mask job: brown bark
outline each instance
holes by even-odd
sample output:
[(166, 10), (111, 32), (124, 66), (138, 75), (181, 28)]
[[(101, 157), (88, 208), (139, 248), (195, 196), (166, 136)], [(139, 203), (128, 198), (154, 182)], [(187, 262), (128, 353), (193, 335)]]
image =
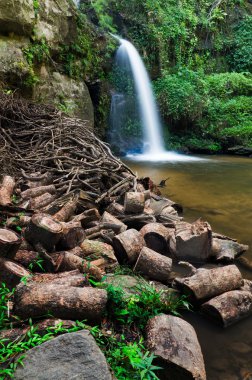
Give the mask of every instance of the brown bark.
[(211, 253), (211, 249), (212, 237), (211, 228), (209, 224), (200, 219), (195, 222), (191, 224), (184, 222), (177, 222), (175, 228), (175, 232), (169, 241), (170, 246), (170, 250), (173, 254), (178, 260), (183, 260), (191, 262), (204, 262), (210, 257)]
[(19, 248), (21, 244), (21, 240), (19, 236), (14, 232), (12, 230), (4, 229), (0, 228), (0, 257), (8, 257), (13, 254), (15, 254)]
[(111, 228), (113, 227), (110, 228), (113, 229), (115, 233), (119, 233), (124, 232), (127, 228), (127, 226), (117, 218), (111, 214), (106, 211), (105, 211), (102, 216), (100, 222), (103, 224), (107, 224), (115, 227)]
[(128, 192), (125, 194), (124, 207), (124, 212), (130, 214), (139, 214), (143, 212), (145, 204), (145, 197), (144, 193), (134, 192)]
[(109, 273), (113, 272), (119, 265), (117, 260), (116, 258), (112, 259), (107, 257), (104, 257), (97, 259), (90, 262), (91, 265), (94, 265), (99, 268), (104, 272)]
[(138, 271), (147, 276), (152, 280), (155, 280), (163, 282), (168, 282), (170, 272), (171, 272), (172, 261), (171, 259), (152, 250), (146, 247), (143, 247), (138, 258), (133, 271)]
[(28, 271), (22, 266), (10, 260), (4, 259), (0, 259), (0, 283), (5, 283), (8, 288), (11, 289), (15, 287), (20, 282), (21, 278), (26, 277), (28, 277), (31, 273)]
[(38, 252), (20, 249), (14, 254), (10, 255), (10, 259), (22, 265), (26, 268), (27, 268), (31, 265), (32, 265), (34, 270), (38, 270), (39, 268), (40, 267), (36, 266), (36, 262), (40, 257)]
[(198, 341), (196, 333), (194, 329), (189, 323), (182, 319), (171, 315), (166, 315), (162, 314), (150, 319), (146, 327), (146, 341), (147, 347), (156, 357), (154, 363), (162, 368), (157, 374), (160, 380), (194, 380), (206, 380), (206, 375), (203, 356), (200, 345)]
[(122, 216), (124, 216), (124, 208), (121, 204), (114, 202), (113, 202), (107, 207), (106, 211), (117, 217)]
[(30, 199), (31, 198), (35, 198), (40, 196), (46, 193), (54, 194), (56, 191), (56, 189), (54, 185), (48, 185), (46, 186), (41, 186), (29, 189), (26, 190), (20, 193), (22, 200)]
[(22, 226), (21, 227), (27, 226), (30, 221), (31, 217), (26, 215), (20, 215), (22, 216), (15, 217), (11, 217), (7, 219), (6, 223), (6, 227)]
[(218, 262), (233, 262), (235, 258), (239, 256), (243, 253), (247, 251), (249, 247), (246, 245), (240, 244), (234, 241), (215, 238), (213, 238), (212, 241), (211, 256)]
[(2, 183), (0, 189), (0, 205), (4, 206), (9, 205), (12, 203), (11, 198), (15, 185), (15, 180), (10, 176), (5, 175), (3, 178)]
[(40, 209), (48, 205), (53, 202), (56, 198), (55, 195), (50, 194), (50, 193), (47, 192), (35, 198), (32, 198), (29, 203), (29, 208), (34, 209)]
[(71, 222), (65, 223), (61, 222), (62, 228), (63, 228), (62, 235), (62, 236), (58, 244), (57, 243), (57, 248), (60, 250), (65, 250), (72, 249), (77, 246), (84, 240), (86, 236), (85, 232), (81, 226), (80, 222)]
[(238, 268), (234, 265), (229, 265), (227, 266), (214, 268), (212, 269), (198, 269), (194, 275), (190, 277), (182, 278), (176, 278), (175, 283), (180, 290), (181, 288), (184, 293), (189, 294), (193, 301), (201, 301), (221, 294), (228, 291), (240, 288), (243, 284), (242, 276)]
[(33, 275), (28, 281), (28, 283), (32, 282), (43, 283), (41, 284), (47, 283), (59, 285), (63, 285), (66, 287), (70, 286), (77, 287), (82, 287), (88, 284), (87, 283), (87, 282), (83, 275), (78, 269), (70, 271), (59, 273), (46, 273)]
[(73, 215), (76, 209), (77, 205), (77, 200), (70, 200), (56, 213), (53, 216), (54, 219), (61, 222), (67, 222)]
[(63, 229), (61, 224), (53, 219), (50, 215), (44, 214), (37, 214), (33, 215), (29, 224), (26, 229), (25, 234), (26, 239), (33, 245), (40, 243), (44, 248), (50, 252), (52, 252), (55, 246), (59, 241), (62, 236)]
[(90, 262), (87, 261), (77, 256), (72, 253), (66, 252), (62, 252), (60, 253), (56, 253), (51, 255), (51, 256), (56, 263), (56, 271), (62, 272), (63, 271), (69, 271), (77, 269), (82, 273), (90, 275), (99, 281), (101, 280), (103, 276), (103, 272), (97, 267), (95, 265), (91, 265)]
[(66, 287), (62, 285), (48, 284), (30, 283), (26, 285), (20, 284), (17, 288), (14, 295), (14, 314), (15, 314), (24, 319), (37, 317), (45, 314), (49, 312), (55, 317), (65, 319), (75, 319), (80, 320), (87, 319), (89, 322), (96, 323), (100, 321), (106, 306), (107, 298), (107, 294), (106, 290), (89, 287), (82, 288), (74, 287)]
[(202, 312), (208, 317), (220, 324), (224, 327), (231, 325), (248, 316), (252, 314), (252, 294), (250, 291), (240, 290), (233, 290), (220, 295), (203, 304), (201, 307)]
[(95, 208), (91, 208), (91, 209), (86, 210), (82, 213), (75, 216), (70, 220), (73, 222), (81, 222), (82, 227), (84, 228), (88, 228), (89, 224), (93, 222), (99, 221), (101, 216), (100, 215), (99, 211)]
[(115, 254), (120, 264), (127, 262), (131, 264), (135, 263), (139, 255), (141, 250), (145, 244), (144, 240), (142, 236), (137, 230), (133, 229), (130, 229), (125, 231), (114, 237), (113, 241), (113, 245), (115, 252)]
[(91, 257), (93, 259), (104, 257), (110, 258), (115, 260), (116, 261), (117, 261), (115, 255), (113, 247), (109, 244), (98, 241), (94, 241), (86, 239), (80, 245), (80, 247), (82, 251), (81, 253), (77, 255), (83, 258), (87, 257)]
[(165, 227), (160, 223), (148, 223), (139, 231), (142, 235), (148, 248), (149, 248), (159, 253), (164, 255), (168, 255), (170, 254), (169, 247), (168, 243), (170, 238), (173, 231)]

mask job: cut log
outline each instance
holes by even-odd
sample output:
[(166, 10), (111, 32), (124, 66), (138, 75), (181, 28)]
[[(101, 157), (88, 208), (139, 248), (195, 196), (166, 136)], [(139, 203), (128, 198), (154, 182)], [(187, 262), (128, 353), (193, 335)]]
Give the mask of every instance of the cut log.
[(124, 212), (128, 214), (139, 214), (143, 212), (145, 204), (145, 197), (144, 193), (134, 192), (128, 192), (125, 194), (124, 207)]
[(81, 226), (81, 222), (69, 222), (67, 223), (61, 223), (63, 229), (62, 232), (62, 236), (59, 241), (57, 245), (57, 249), (60, 250), (65, 250), (72, 249), (77, 246), (85, 239), (86, 235), (84, 230)]
[(11, 289), (15, 288), (18, 283), (19, 283), (21, 279), (27, 277), (31, 275), (31, 273), (22, 266), (10, 260), (4, 259), (0, 259), (0, 285), (2, 282), (6, 284), (7, 288)]
[(56, 265), (56, 271), (60, 272), (65, 271), (69, 271), (77, 269), (82, 273), (87, 274), (93, 277), (94, 277), (95, 280), (100, 281), (102, 278), (104, 273), (97, 267), (95, 265), (91, 265), (90, 262), (87, 261), (71, 253), (67, 252), (63, 252), (59, 253), (56, 253), (51, 255), (52, 259), (55, 261)]
[(211, 247), (212, 239), (211, 228), (209, 224), (200, 219), (195, 222), (191, 224), (184, 222), (180, 222), (176, 223), (175, 230), (174, 234), (169, 241), (170, 246), (170, 250), (176, 259), (181, 260), (192, 262), (197, 262), (201, 263), (206, 261), (210, 257), (211, 253)]
[(195, 274), (189, 277), (183, 278), (176, 278), (175, 283), (177, 287), (190, 296), (192, 301), (201, 301), (221, 294), (228, 291), (240, 288), (243, 284), (242, 276), (238, 268), (234, 265), (230, 265), (211, 269), (198, 269)]
[(5, 229), (0, 228), (0, 257), (8, 257), (11, 255), (15, 254), (18, 250), (21, 244), (21, 238), (16, 233), (11, 230)]
[(170, 272), (171, 272), (172, 261), (171, 259), (152, 250), (146, 247), (143, 247), (138, 258), (133, 271), (139, 271), (144, 275), (148, 276), (149, 279), (164, 282), (168, 282)]
[(208, 317), (224, 327), (227, 327), (252, 314), (252, 294), (250, 291), (240, 290), (232, 290), (234, 291), (229, 291), (216, 297), (205, 303), (201, 307), (201, 312)]
[(14, 295), (14, 314), (24, 319), (37, 317), (48, 313), (49, 312), (55, 317), (65, 319), (74, 319), (80, 320), (87, 319), (89, 322), (96, 323), (100, 321), (106, 306), (107, 300), (107, 294), (106, 290), (89, 287), (82, 288), (74, 287), (66, 287), (62, 285), (48, 284), (30, 283), (26, 285), (20, 284), (17, 288)]
[(240, 244), (232, 240), (227, 240), (215, 238), (213, 238), (212, 241), (211, 256), (218, 262), (233, 262), (235, 258), (239, 256), (243, 253), (247, 251), (249, 247), (246, 245)]
[(30, 221), (31, 217), (27, 215), (21, 215), (17, 217), (12, 217), (7, 219), (6, 223), (6, 227), (13, 227), (18, 226), (22, 227), (27, 226)]
[(11, 254), (9, 258), (14, 261), (22, 265), (26, 268), (31, 267), (32, 265), (32, 269), (37, 271), (38, 270), (41, 268), (36, 264), (37, 260), (41, 259), (38, 252), (19, 249), (15, 254)]
[(101, 216), (98, 210), (99, 209), (93, 208), (91, 209), (85, 210), (84, 212), (75, 216), (70, 220), (73, 222), (75, 222), (80, 221), (83, 228), (88, 228), (89, 224), (93, 222), (99, 221)]
[(84, 276), (80, 272), (80, 271), (76, 269), (71, 271), (59, 273), (50, 273), (38, 274), (34, 275), (29, 279), (27, 283), (33, 282), (42, 283), (47, 283), (59, 285), (63, 285), (66, 287), (70, 286), (77, 287), (82, 287), (88, 285), (88, 283)]
[(161, 214), (163, 209), (167, 207), (171, 207), (175, 210), (180, 214), (183, 212), (183, 209), (181, 205), (170, 200), (166, 198), (157, 197), (153, 194), (151, 198), (150, 205), (149, 205), (153, 210), (156, 216), (160, 215)]
[(150, 319), (146, 327), (147, 337), (146, 341), (148, 350), (156, 356), (154, 363), (162, 368), (157, 374), (160, 380), (176, 379), (177, 380), (206, 380), (206, 375), (203, 357), (200, 345), (198, 341), (196, 333), (194, 329), (189, 323), (178, 317), (163, 314)]
[(56, 189), (54, 185), (48, 185), (46, 186), (41, 186), (29, 189), (26, 190), (20, 193), (22, 200), (30, 199), (31, 198), (35, 198), (40, 196), (46, 193), (54, 194), (56, 191)]
[(65, 222), (67, 222), (73, 215), (76, 209), (77, 205), (77, 200), (70, 200), (55, 214), (53, 216), (54, 219), (58, 221)]
[(59, 241), (62, 237), (63, 229), (61, 224), (53, 219), (50, 215), (44, 214), (36, 214), (33, 215), (29, 224), (26, 229), (25, 234), (26, 239), (33, 245), (40, 243), (47, 251), (52, 252), (55, 246)]
[(77, 255), (83, 258), (87, 257), (91, 257), (93, 259), (104, 257), (107, 257), (113, 259), (114, 257), (116, 261), (113, 247), (109, 244), (98, 241), (96, 241), (85, 239), (80, 245), (80, 247), (82, 251), (81, 253)]
[(103, 257), (98, 259), (97, 259), (90, 262), (91, 265), (99, 268), (103, 271), (101, 272), (109, 273), (113, 272), (117, 268), (119, 267), (119, 264), (115, 257), (113, 260), (107, 257)]
[(40, 209), (50, 204), (56, 199), (55, 195), (50, 194), (50, 193), (47, 192), (35, 198), (32, 198), (29, 203), (29, 208), (36, 210), (36, 209)]
[(10, 176), (5, 175), (3, 178), (2, 183), (0, 189), (0, 205), (4, 206), (9, 205), (12, 203), (11, 197), (15, 186), (15, 180)]
[(145, 241), (147, 247), (161, 254), (165, 255), (169, 255), (170, 253), (169, 248), (169, 244), (168, 243), (172, 233), (174, 231), (165, 227), (160, 223), (147, 223), (140, 231)]
[(106, 209), (106, 211), (117, 217), (122, 216), (124, 216), (124, 208), (121, 204), (114, 202), (112, 202)]
[(113, 242), (114, 251), (118, 261), (120, 264), (127, 263), (134, 264), (136, 261), (142, 249), (145, 244), (143, 237), (137, 230), (133, 229), (129, 229), (121, 233), (114, 237)]
[(237, 260), (237, 262), (243, 266), (245, 268), (250, 271), (252, 271), (252, 260), (247, 259), (249, 258), (243, 257), (238, 257)]
[(114, 228), (110, 227), (116, 232), (114, 233), (120, 233), (125, 231), (126, 229), (127, 231), (127, 226), (122, 222), (114, 216), (106, 211), (105, 211), (102, 216), (100, 221), (101, 223), (106, 225), (107, 224), (115, 227)]

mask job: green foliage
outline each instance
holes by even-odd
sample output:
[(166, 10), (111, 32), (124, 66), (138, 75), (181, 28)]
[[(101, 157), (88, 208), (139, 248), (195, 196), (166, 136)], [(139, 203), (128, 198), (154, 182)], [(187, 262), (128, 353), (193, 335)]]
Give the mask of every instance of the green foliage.
[(231, 44), (231, 53), (229, 59), (230, 65), (232, 69), (239, 72), (244, 71), (252, 71), (252, 37), (251, 39), (252, 31), (252, 16), (247, 16), (245, 19), (238, 23), (238, 24), (234, 29), (234, 38)]
[(33, 6), (34, 12), (36, 19), (38, 16), (38, 14), (40, 6), (39, 0), (33, 0)]
[(27, 61), (30, 66), (37, 63), (47, 62), (49, 60), (50, 56), (50, 51), (49, 46), (45, 38), (38, 39), (34, 36), (33, 42), (27, 47), (23, 49), (23, 52), (25, 57)]
[(8, 289), (5, 283), (1, 283), (0, 292), (0, 329), (3, 329), (8, 321), (9, 306), (8, 305), (9, 300), (12, 295), (14, 291), (15, 290), (12, 290)]

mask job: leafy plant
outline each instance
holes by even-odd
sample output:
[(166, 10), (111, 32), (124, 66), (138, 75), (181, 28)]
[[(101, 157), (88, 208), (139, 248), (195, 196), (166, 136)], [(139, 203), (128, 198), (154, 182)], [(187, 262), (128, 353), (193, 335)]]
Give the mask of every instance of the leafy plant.
[(9, 319), (9, 301), (12, 295), (13, 295), (14, 289), (12, 290), (8, 289), (8, 288), (5, 283), (1, 283), (0, 292), (0, 329), (4, 328)]

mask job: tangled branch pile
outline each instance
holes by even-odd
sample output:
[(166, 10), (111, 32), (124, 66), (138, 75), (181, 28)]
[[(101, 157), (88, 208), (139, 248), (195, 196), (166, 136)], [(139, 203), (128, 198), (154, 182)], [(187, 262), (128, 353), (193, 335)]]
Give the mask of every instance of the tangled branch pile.
[(98, 139), (83, 120), (67, 117), (53, 107), (31, 103), (25, 101), (6, 94), (0, 94), (0, 128), (1, 132), (0, 139), (0, 161), (2, 169), (5, 173), (14, 174), (37, 172), (49, 175), (57, 189), (58, 195), (62, 195), (76, 189), (82, 189), (91, 193), (96, 200), (103, 199), (106, 195), (121, 189), (133, 184), (134, 176), (130, 169), (112, 154), (107, 144)]

